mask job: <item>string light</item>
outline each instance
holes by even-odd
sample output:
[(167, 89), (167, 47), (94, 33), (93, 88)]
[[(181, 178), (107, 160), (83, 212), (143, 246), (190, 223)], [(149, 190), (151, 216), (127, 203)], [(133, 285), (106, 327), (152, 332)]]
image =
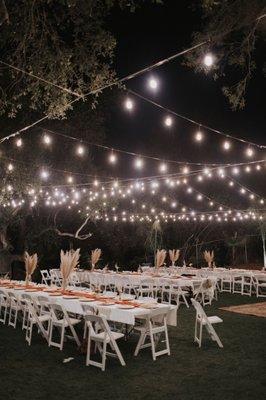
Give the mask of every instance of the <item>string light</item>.
[(163, 173), (167, 172), (168, 166), (167, 168), (167, 164), (163, 163), (161, 163), (159, 167), (159, 171), (162, 173)]
[(109, 156), (109, 162), (113, 164), (115, 164), (117, 161), (117, 156), (113, 153), (112, 152)]
[(225, 141), (223, 144), (224, 151), (225, 150), (229, 150), (231, 147), (231, 143), (229, 141)]
[(141, 158), (137, 158), (134, 163), (134, 164), (137, 169), (141, 169), (143, 166), (143, 160)]
[(51, 137), (47, 134), (46, 133), (43, 137), (43, 140), (44, 144), (49, 145), (50, 145), (52, 140), (51, 141)]
[(201, 142), (203, 139), (203, 134), (199, 129), (195, 134), (195, 139), (197, 142)]
[(158, 80), (153, 77), (151, 77), (150, 79), (149, 77), (148, 84), (149, 88), (153, 90), (156, 90), (158, 87)]
[(74, 178), (72, 176), (68, 176), (67, 178), (67, 182), (71, 184), (72, 183), (74, 182)]
[(128, 97), (125, 101), (125, 108), (130, 111), (132, 110), (134, 105), (132, 100), (129, 98)]
[(49, 172), (46, 170), (42, 170), (40, 173), (41, 178), (45, 180), (48, 179), (49, 175)]
[(23, 142), (21, 138), (18, 138), (16, 141), (16, 146), (18, 147), (22, 147)]
[(9, 163), (7, 167), (7, 169), (10, 173), (11, 172), (15, 169), (14, 168), (13, 164)]
[(214, 56), (210, 53), (208, 53), (204, 56), (203, 61), (204, 65), (209, 68), (210, 67), (213, 65), (214, 61)]
[(173, 122), (173, 121), (172, 117), (168, 116), (167, 116), (164, 121), (165, 126), (170, 127), (172, 126)]
[(254, 150), (251, 148), (247, 148), (246, 152), (246, 156), (249, 157), (253, 157), (254, 155)]
[(84, 155), (85, 151), (85, 150), (84, 146), (80, 145), (78, 146), (77, 146), (76, 150), (76, 154), (80, 156)]

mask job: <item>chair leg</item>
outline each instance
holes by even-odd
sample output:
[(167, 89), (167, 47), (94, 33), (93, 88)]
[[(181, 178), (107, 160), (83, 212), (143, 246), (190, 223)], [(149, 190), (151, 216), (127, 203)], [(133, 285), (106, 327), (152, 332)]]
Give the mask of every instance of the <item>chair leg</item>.
[(102, 371), (105, 371), (106, 359), (106, 348), (107, 344), (105, 339), (103, 343), (102, 359), (102, 368), (101, 366)]
[(62, 352), (64, 340), (65, 330), (65, 325), (63, 324), (61, 328), (61, 332), (60, 345), (60, 349)]
[(155, 347), (154, 337), (152, 331), (151, 327), (149, 330), (149, 334), (151, 343), (152, 353), (153, 361), (155, 361), (156, 360)]
[(119, 360), (122, 366), (125, 366), (126, 364), (123, 357), (117, 344), (115, 340), (111, 342), (111, 344), (113, 348), (116, 353)]
[(141, 334), (135, 350), (134, 355), (135, 356), (137, 356), (141, 347), (145, 341), (146, 336), (146, 332), (144, 331), (142, 332), (141, 333)]
[(75, 340), (78, 347), (80, 347), (81, 344), (79, 339), (76, 333), (75, 329), (71, 324), (69, 327)]
[(87, 350), (86, 361), (86, 365), (88, 366), (90, 362), (90, 358), (91, 346), (91, 341), (90, 334), (89, 332), (88, 337)]

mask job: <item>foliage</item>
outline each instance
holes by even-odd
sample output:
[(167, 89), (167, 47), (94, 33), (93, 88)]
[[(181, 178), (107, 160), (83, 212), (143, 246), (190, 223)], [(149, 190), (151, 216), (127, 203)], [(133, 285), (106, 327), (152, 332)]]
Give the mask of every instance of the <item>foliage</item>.
[[(260, 41), (265, 41), (266, 35), (266, 7), (265, 0), (200, 0), (200, 5), (202, 16), (202, 30), (193, 34), (193, 43), (198, 43), (203, 41), (207, 41), (207, 43), (194, 52), (189, 54), (186, 59), (186, 64), (198, 71), (204, 69), (202, 61), (204, 56), (209, 50), (215, 53), (216, 61), (213, 75), (214, 79), (221, 78), (226, 82), (222, 89), (224, 94), (228, 99), (232, 110), (241, 109), (245, 106), (245, 96), (248, 85), (256, 67), (256, 47)], [(237, 80), (232, 81), (231, 76)]]
[[(129, 0), (20, 0), (18, 5), (14, 0), (6, 0), (1, 2), (0, 11), (0, 17), (2, 22), (0, 40), (0, 49), (5, 62), (78, 94), (82, 95), (114, 81), (115, 75), (112, 64), (116, 40), (104, 26), (105, 18), (113, 7), (117, 5), (123, 8), (130, 8), (132, 12), (140, 2)], [(48, 113), (50, 117), (64, 117), (66, 110), (70, 108), (69, 102), (73, 99), (73, 95), (50, 84), (36, 79), (17, 71), (4, 67), (1, 72), (0, 89), (1, 87), (0, 112), (5, 113), (14, 118), (19, 110), (26, 109), (41, 111)]]

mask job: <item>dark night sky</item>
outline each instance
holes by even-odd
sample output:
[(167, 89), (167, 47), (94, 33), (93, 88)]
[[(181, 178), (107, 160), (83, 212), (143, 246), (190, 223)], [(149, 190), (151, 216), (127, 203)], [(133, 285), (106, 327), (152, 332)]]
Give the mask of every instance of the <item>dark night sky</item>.
[[(139, 92), (165, 106), (180, 113), (225, 132), (262, 144), (266, 144), (265, 135), (265, 81), (259, 68), (248, 89), (246, 109), (235, 112), (231, 111), (228, 102), (221, 92), (222, 82), (212, 80), (211, 75), (199, 74), (181, 65), (182, 58), (178, 58), (168, 64), (142, 76), (128, 82), (128, 87)], [(118, 41), (115, 66), (119, 77), (125, 76), (159, 60), (169, 56), (191, 45), (191, 34), (201, 26), (200, 13), (192, 10), (188, 5), (188, 1), (170, 1), (164, 1), (164, 6), (148, 4), (144, 5), (134, 13), (116, 10), (109, 18), (108, 26)], [(136, 108), (130, 116), (122, 108), (123, 95), (116, 102), (111, 115), (107, 140), (109, 144), (128, 150), (170, 158), (189, 161), (235, 162), (247, 160), (243, 154), (246, 147), (234, 141), (234, 150), (226, 154), (220, 149), (223, 138), (207, 133), (204, 144), (194, 144), (193, 135), (196, 127), (177, 119), (173, 128), (169, 130), (163, 126), (162, 121), (165, 114), (140, 100), (136, 100)], [(147, 80), (151, 74), (160, 80), (160, 88), (156, 94), (151, 93), (147, 87)], [(259, 63), (261, 67), (263, 48), (258, 48)], [(257, 153), (257, 159), (261, 159), (262, 154)], [(155, 172), (149, 169), (144, 174)]]

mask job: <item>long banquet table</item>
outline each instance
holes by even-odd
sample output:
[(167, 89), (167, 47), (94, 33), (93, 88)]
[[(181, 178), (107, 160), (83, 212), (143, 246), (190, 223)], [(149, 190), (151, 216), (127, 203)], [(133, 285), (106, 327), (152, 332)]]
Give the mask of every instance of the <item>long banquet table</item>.
[[(24, 292), (34, 297), (41, 296), (47, 297), (51, 301), (63, 305), (67, 311), (75, 314), (84, 315), (84, 312), (82, 308), (82, 304), (88, 304), (97, 308), (101, 314), (105, 315), (108, 320), (135, 326), (135, 319), (148, 314), (153, 310), (150, 308), (144, 308), (149, 305), (144, 304), (143, 300), (141, 301), (133, 300), (137, 304), (134, 308), (128, 309), (123, 309), (119, 306), (124, 303), (122, 301), (112, 305), (106, 305), (102, 304), (105, 297), (101, 300), (100, 295), (98, 300), (88, 302), (82, 302), (82, 294), (89, 293), (84, 291), (80, 293), (80, 297), (71, 299), (71, 294), (66, 297), (58, 292), (58, 296), (54, 296), (47, 292), (41, 287), (36, 286), (36, 290), (32, 289), (12, 288), (0, 285), (0, 289), (7, 292), (13, 292), (20, 298)], [(171, 326), (177, 326), (177, 306), (169, 305), (169, 310), (167, 317), (167, 324)], [(157, 303), (155, 307), (158, 308), (168, 306), (168, 305)], [(72, 289), (77, 293), (77, 287)]]

